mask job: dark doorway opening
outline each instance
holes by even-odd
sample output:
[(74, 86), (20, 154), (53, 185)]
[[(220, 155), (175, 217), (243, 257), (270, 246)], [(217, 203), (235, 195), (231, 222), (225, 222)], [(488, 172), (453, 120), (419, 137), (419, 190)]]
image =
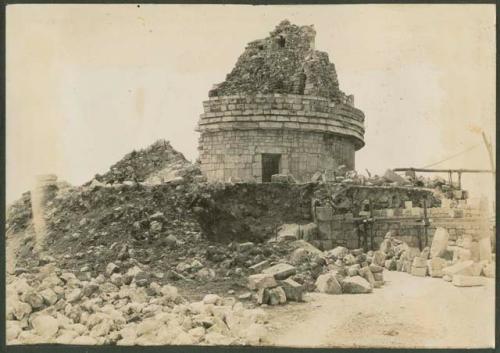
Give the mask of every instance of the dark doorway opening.
[(262, 182), (271, 182), (271, 176), (275, 174), (279, 174), (280, 172), (280, 166), (281, 154), (262, 154)]

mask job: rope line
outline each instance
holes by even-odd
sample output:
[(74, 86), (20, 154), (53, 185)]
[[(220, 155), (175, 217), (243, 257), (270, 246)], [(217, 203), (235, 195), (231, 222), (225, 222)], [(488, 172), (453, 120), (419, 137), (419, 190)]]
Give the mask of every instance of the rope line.
[(477, 145), (472, 146), (461, 152), (455, 154), (437, 162), (430, 164), (421, 168), (426, 168), (431, 167), (449, 160), (460, 155), (465, 153), (481, 145), (479, 144), (475, 144)]

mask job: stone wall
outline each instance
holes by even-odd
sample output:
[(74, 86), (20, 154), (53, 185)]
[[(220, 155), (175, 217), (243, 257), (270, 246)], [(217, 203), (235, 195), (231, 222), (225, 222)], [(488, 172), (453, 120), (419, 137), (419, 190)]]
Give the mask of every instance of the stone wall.
[[(425, 246), (430, 246), (435, 232), (438, 227), (445, 228), (449, 233), (450, 246), (462, 241), (464, 237), (470, 237), (472, 241), (479, 241), (482, 237), (493, 236), (489, 222), (484, 212), (477, 208), (469, 205), (463, 204), (456, 208), (442, 207), (428, 208), (428, 217), (430, 224), (427, 230), (427, 243), (424, 235), (423, 218), (423, 209), (419, 207), (410, 207), (402, 209), (383, 209), (374, 211), (373, 238), (376, 250), (388, 232), (392, 231), (394, 237), (414, 247)], [(318, 207), (315, 219), (319, 229), (319, 238), (311, 241), (314, 245), (326, 250), (336, 246), (345, 246), (352, 249), (359, 247), (359, 240), (355, 222), (352, 214), (334, 215), (330, 207)]]
[(333, 169), (342, 164), (351, 169), (355, 167), (354, 152), (363, 146), (364, 124), (364, 114), (355, 108), (345, 104), (335, 104), (324, 98), (308, 96), (282, 94), (260, 95), (252, 96), (242, 95), (212, 98), (204, 103), (205, 113), (201, 115), (197, 131), (201, 133), (199, 145), (201, 169), (209, 181), (226, 181), (230, 178), (236, 178), (246, 181), (261, 181), (262, 171), (261, 153), (272, 153), (281, 154), (280, 173), (291, 174), (300, 181), (308, 181), (315, 171)]
[(209, 181), (226, 181), (230, 178), (248, 181), (249, 180), (261, 181), (262, 173), (262, 153), (281, 154), (280, 173), (291, 174), (300, 181), (310, 180), (313, 174), (319, 170), (334, 169), (339, 165), (344, 164), (350, 169), (354, 169), (354, 145), (349, 139), (315, 132), (307, 132), (283, 130), (249, 130), (243, 131), (236, 130), (232, 131), (208, 133), (204, 134), (201, 140), (203, 148), (200, 152), (201, 169)]

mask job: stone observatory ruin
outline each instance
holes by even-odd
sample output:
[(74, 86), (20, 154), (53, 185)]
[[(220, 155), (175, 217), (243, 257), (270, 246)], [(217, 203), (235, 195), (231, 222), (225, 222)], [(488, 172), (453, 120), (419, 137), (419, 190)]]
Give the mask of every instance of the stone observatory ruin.
[(355, 152), (364, 146), (364, 115), (362, 111), (354, 107), (354, 98), (340, 90), (335, 67), (326, 53), (315, 49), (315, 31), (313, 26), (297, 26), (285, 20), (276, 27), (267, 38), (250, 42), (225, 81), (214, 86), (209, 92), (209, 99), (203, 102), (204, 112), (200, 117), (197, 130), (200, 134), (199, 147), (201, 171), (210, 182), (235, 180), (263, 182), (270, 182), (273, 174), (291, 174), (298, 182), (308, 182), (316, 172), (320, 171), (327, 174), (342, 165), (352, 171), (355, 167)]

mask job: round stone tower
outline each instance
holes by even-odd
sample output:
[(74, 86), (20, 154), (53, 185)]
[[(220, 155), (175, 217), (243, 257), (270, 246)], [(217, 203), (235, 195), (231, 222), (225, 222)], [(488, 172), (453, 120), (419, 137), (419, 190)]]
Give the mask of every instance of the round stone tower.
[(298, 181), (307, 182), (316, 171), (328, 172), (343, 164), (349, 169), (355, 168), (355, 152), (364, 146), (364, 113), (353, 106), (353, 96), (347, 96), (340, 90), (334, 64), (330, 62), (327, 54), (314, 49), (315, 29), (311, 26), (296, 26), (285, 20), (279, 24), (269, 37), (249, 43), (233, 69), (224, 82), (215, 86), (209, 93), (209, 100), (203, 102), (204, 112), (200, 117), (197, 129), (200, 133), (199, 146), (201, 169), (209, 181), (223, 181), (234, 180), (268, 182), (273, 174), (292, 174)]

